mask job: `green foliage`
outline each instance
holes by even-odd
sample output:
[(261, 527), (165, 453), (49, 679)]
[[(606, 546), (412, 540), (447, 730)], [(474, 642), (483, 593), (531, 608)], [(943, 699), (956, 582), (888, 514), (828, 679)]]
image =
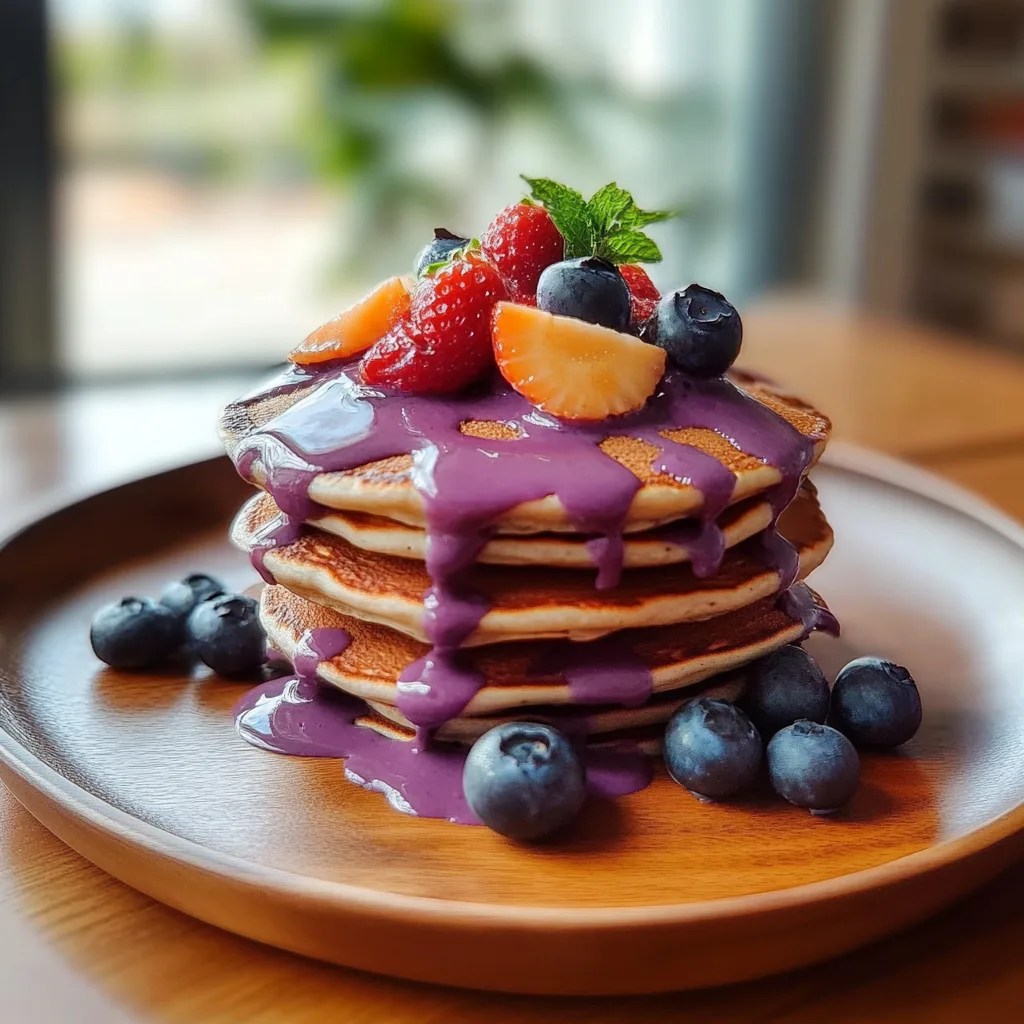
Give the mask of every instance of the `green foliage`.
[(255, 23), (268, 42), (279, 44), (301, 42), (317, 54), (325, 69), (325, 94), (322, 109), (329, 144), (325, 168), (345, 176), (385, 170), (389, 151), (395, 145), (396, 114), (408, 103), (428, 95), (455, 100), (476, 115), (486, 128), (509, 105), (526, 102), (544, 105), (558, 91), (556, 81), (536, 63), (517, 54), (484, 66), (471, 62), (453, 42), (461, 20), (466, 17), (466, 5), (443, 0), (384, 0), (374, 3), (305, 4), (278, 0), (250, 0), (249, 7)]
[(374, 239), (396, 231), (413, 209), (429, 210), (440, 219), (444, 209), (458, 206), (456, 194), (430, 167), (411, 171), (403, 158), (406, 126), (429, 103), (455, 104), (476, 123), (477, 158), (483, 167), (491, 158), (507, 112), (529, 106), (549, 119), (557, 119), (565, 135), (573, 131), (558, 81), (536, 62), (517, 54), (498, 55), (486, 62), (477, 62), (458, 43), (471, 21), (501, 13), (500, 0), (475, 0), (471, 3), (433, 0), (340, 0), (335, 5), (297, 0), (247, 0), (253, 23), (268, 45), (313, 65), (320, 83), (308, 142), (321, 173), (350, 182), (355, 205), (348, 235), (352, 249), (345, 260), (359, 263), (372, 255), (367, 249)]
[[(684, 116), (691, 122), (707, 109), (706, 98), (693, 94), (652, 99), (624, 96), (599, 72), (583, 78), (565, 76), (520, 53), (489, 51), (485, 58), (472, 43), (474, 35), (500, 42), (507, 12), (501, 0), (298, 0), (246, 0), (253, 22), (269, 46), (314, 70), (319, 86), (307, 139), (322, 172), (349, 182), (354, 203), (349, 216), (350, 260), (365, 263), (371, 246), (395, 244), (395, 230), (418, 219), (407, 214), (428, 211), (440, 221), (460, 206), (456, 189), (431, 167), (411, 169), (404, 158), (407, 127), (434, 101), (466, 111), (476, 124), (476, 146), (471, 158), (485, 180), (510, 115), (527, 109), (556, 130), (560, 140), (582, 152), (597, 148), (581, 113), (598, 103), (628, 107), (631, 115), (677, 136)], [(661, 259), (660, 251), (642, 229), (669, 216), (663, 212), (640, 210), (625, 191), (609, 184), (587, 201), (567, 188), (556, 202), (545, 202), (567, 240), (566, 255), (596, 253), (618, 263)]]
[(532, 179), (523, 177), (531, 189), (530, 198), (536, 203), (545, 207), (565, 241), (564, 255), (566, 259), (594, 255), (597, 238), (594, 220), (581, 193), (557, 182), (544, 178)]
[(577, 191), (550, 179), (523, 178), (531, 188), (530, 201), (543, 205), (565, 239), (565, 258), (576, 258), (597, 255), (617, 264), (661, 261), (662, 257), (657, 244), (639, 229), (647, 225), (666, 220), (675, 214), (665, 211), (645, 211), (637, 206), (631, 194), (613, 182), (601, 187), (588, 201)]

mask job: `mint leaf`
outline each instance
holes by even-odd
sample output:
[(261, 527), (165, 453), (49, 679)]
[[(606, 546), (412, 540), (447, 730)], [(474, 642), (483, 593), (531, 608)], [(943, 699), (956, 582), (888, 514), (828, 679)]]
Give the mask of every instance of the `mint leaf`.
[(636, 209), (632, 195), (613, 182), (599, 189), (586, 204), (600, 236), (616, 233), (624, 226), (624, 219), (632, 210)]
[(666, 211), (645, 211), (638, 207), (630, 193), (613, 182), (601, 187), (587, 202), (578, 191), (547, 178), (530, 178), (523, 176), (532, 191), (527, 201), (544, 206), (564, 239), (564, 259), (598, 255), (617, 264), (660, 261), (662, 257), (657, 244), (640, 230), (648, 225), (669, 219), (674, 214)]
[(669, 219), (674, 215), (667, 211), (645, 211), (637, 206), (631, 194), (613, 182), (603, 187), (589, 200), (588, 205), (598, 230), (599, 238), (605, 238), (625, 232), (638, 230), (648, 225)]
[(625, 231), (604, 238), (599, 245), (596, 254), (616, 264), (623, 264), (645, 262), (658, 262), (663, 258), (656, 243), (646, 235), (639, 231)]
[(628, 218), (623, 220), (623, 227), (630, 229), (639, 229), (651, 224), (665, 221), (677, 215), (672, 211), (644, 211), (634, 205)]
[(530, 199), (548, 208), (556, 207), (567, 201), (583, 204), (583, 198), (580, 193), (566, 186), (547, 178), (530, 178), (521, 174), (522, 179), (531, 187)]
[(593, 255), (597, 240), (597, 233), (586, 203), (581, 193), (550, 179), (533, 179), (522, 176), (531, 189), (531, 199), (545, 207), (565, 241), (564, 258), (572, 258)]

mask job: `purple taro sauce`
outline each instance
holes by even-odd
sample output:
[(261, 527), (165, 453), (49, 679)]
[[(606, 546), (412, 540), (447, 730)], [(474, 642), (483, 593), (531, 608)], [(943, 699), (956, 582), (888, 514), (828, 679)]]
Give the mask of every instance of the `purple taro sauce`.
[[(467, 572), (494, 531), (495, 520), (518, 505), (555, 494), (577, 531), (593, 536), (586, 546), (596, 568), (595, 587), (617, 587), (622, 571), (624, 522), (641, 480), (599, 448), (608, 435), (640, 439), (655, 448), (651, 469), (692, 485), (704, 497), (697, 522), (667, 527), (674, 541), (687, 546), (697, 576), (712, 577), (720, 568), (726, 547), (716, 520), (734, 496), (735, 475), (710, 454), (662, 436), (662, 431), (694, 427), (713, 430), (747, 454), (780, 470), (782, 481), (769, 492), (774, 521), (759, 541), (765, 563), (779, 573), (784, 610), (809, 630), (828, 625), (806, 588), (792, 586), (799, 568), (796, 550), (776, 529), (778, 517), (794, 498), (813, 457), (813, 441), (727, 378), (696, 379), (670, 369), (642, 411), (599, 423), (566, 422), (539, 411), (496, 374), (487, 387), (455, 396), (408, 395), (367, 386), (356, 380), (356, 365), (347, 362), (316, 371), (290, 369), (245, 401), (313, 385), (296, 403), (244, 440), (233, 456), (240, 475), (251, 480), (256, 463), (281, 515), (262, 529), (250, 557), (264, 580), (274, 582), (263, 561), (268, 550), (294, 542), (318, 508), (308, 492), (315, 477), (398, 455), (413, 455), (412, 479), (425, 507), (427, 543), (426, 565), (432, 584), (424, 596), (430, 653), (401, 671), (397, 706), (418, 731), (414, 743), (394, 742), (355, 724), (361, 703), (331, 695), (329, 701), (315, 682), (316, 665), (341, 652), (348, 637), (304, 637), (295, 659), (297, 678), (266, 683), (243, 699), (238, 710), (238, 731), (252, 743), (280, 752), (347, 757), (346, 774), (386, 793), (391, 804), (418, 815), (472, 821), (461, 792), (461, 753), (430, 743), (430, 732), (462, 712), (484, 682), (461, 658), (460, 648), (488, 611), (486, 599), (466, 583)], [(537, 670), (561, 672), (578, 703), (638, 706), (651, 695), (650, 671), (614, 637), (552, 649), (551, 661)], [(607, 793), (631, 792), (649, 780), (649, 766), (638, 769), (639, 751), (616, 746), (594, 756), (594, 784)], [(512, 429), (515, 439), (480, 439), (460, 432), (460, 424), (474, 420), (497, 421)]]

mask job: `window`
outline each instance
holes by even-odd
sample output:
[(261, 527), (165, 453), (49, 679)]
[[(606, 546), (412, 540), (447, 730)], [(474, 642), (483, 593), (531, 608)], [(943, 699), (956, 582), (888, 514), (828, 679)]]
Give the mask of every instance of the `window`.
[[(519, 192), (519, 172), (555, 176), (590, 191), (612, 178), (628, 186), (647, 207), (681, 207), (686, 216), (654, 229), (666, 257), (653, 276), (664, 287), (699, 278), (736, 296), (788, 271), (764, 237), (792, 229), (784, 161), (800, 154), (802, 132), (772, 133), (781, 118), (793, 123), (793, 97), (770, 88), (782, 57), (789, 68), (818, 49), (813, 30), (822, 5), (796, 0), (763, 5), (751, 0), (99, 0), (51, 0), (49, 7), (54, 131), (60, 168), (55, 187), (58, 342), (50, 361), (72, 380), (268, 364), (316, 324), (333, 315), (377, 280), (406, 266), (437, 224), (478, 235), (493, 212)], [(30, 345), (43, 352), (44, 324)]]

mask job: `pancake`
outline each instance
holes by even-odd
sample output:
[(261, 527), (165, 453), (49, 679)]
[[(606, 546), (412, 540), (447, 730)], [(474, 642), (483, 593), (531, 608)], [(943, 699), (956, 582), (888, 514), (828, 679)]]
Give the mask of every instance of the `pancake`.
[[(650, 671), (652, 693), (667, 694), (735, 669), (801, 638), (805, 625), (782, 609), (774, 599), (766, 599), (715, 620), (625, 632), (613, 638), (615, 655), (625, 652), (636, 664)], [(363, 700), (394, 706), (399, 702), (398, 678), (405, 667), (429, 653), (427, 645), (382, 625), (344, 615), (297, 596), (281, 586), (266, 586), (261, 595), (260, 618), (270, 643), (291, 661), (306, 630), (343, 629), (350, 635), (350, 643), (340, 654), (320, 662), (318, 673), (321, 680)], [(462, 716), (488, 716), (515, 708), (583, 704), (579, 687), (570, 685), (560, 668), (577, 651), (569, 642), (531, 642), (501, 644), (463, 652), (467, 666), (481, 674), (484, 684), (463, 710)], [(592, 651), (601, 656), (607, 648), (595, 647)], [(591, 654), (582, 644), (579, 654)]]
[[(778, 592), (781, 572), (765, 565), (759, 538), (754, 538), (727, 552), (719, 572), (713, 578), (698, 579), (687, 564), (626, 571), (615, 589), (595, 590), (594, 573), (583, 570), (475, 565), (467, 573), (466, 586), (484, 596), (490, 608), (461, 646), (478, 646), (502, 641), (542, 638), (592, 639), (619, 630), (701, 620), (735, 611)], [(296, 542), (266, 551), (263, 564), (275, 581), (302, 597), (349, 615), (386, 625), (426, 642), (424, 595), (432, 583), (423, 563), (365, 551), (338, 537), (308, 526)], [(799, 556), (798, 580), (823, 562), (832, 546), (832, 532), (820, 510), (814, 490), (807, 485), (780, 518), (779, 530), (794, 546)], [(232, 527), (232, 541), (247, 552), (255, 548), (260, 532), (275, 520), (274, 504), (263, 498), (244, 505)]]
[[(307, 489), (309, 498), (325, 507), (380, 516), (420, 528), (426, 524), (424, 501), (415, 481), (417, 468), (422, 466), (425, 438), (419, 435), (419, 462), (410, 452), (379, 459), (339, 472), (321, 472), (312, 476)], [(641, 483), (624, 520), (625, 532), (639, 531), (700, 513), (705, 496), (690, 480), (677, 478), (654, 468), (659, 449), (649, 441), (619, 433), (610, 422), (600, 450), (634, 474)], [(281, 431), (281, 418), (300, 402), (313, 400), (320, 381), (314, 377), (312, 382), (287, 383), (284, 390), (274, 389), (238, 400), (225, 408), (218, 425), (228, 454), (237, 460), (257, 435)], [(667, 422), (656, 432), (662, 437), (711, 455), (735, 476), (731, 502), (738, 502), (767, 491), (784, 479), (780, 468), (744, 452), (727, 438), (725, 425), (715, 428), (680, 426)], [(806, 470), (824, 451), (831, 425), (827, 417), (807, 404), (769, 384), (738, 373), (733, 378), (749, 396), (790, 424), (812, 449)], [(553, 494), (505, 509), (494, 521), (499, 533), (575, 532), (577, 528), (557, 496)], [(461, 422), (460, 432), (487, 442), (513, 442), (523, 435), (520, 422), (471, 419)], [(247, 476), (259, 486), (267, 486), (266, 467), (258, 456), (247, 468)], [(290, 422), (316, 419), (303, 407)], [(462, 399), (453, 396), (447, 403), (457, 416)], [(359, 386), (347, 382), (348, 391), (355, 395)]]
[[(624, 744), (652, 759), (660, 757), (663, 743), (664, 726), (660, 725), (649, 725), (633, 728), (627, 728), (610, 733), (592, 737), (587, 743), (587, 750), (598, 751), (605, 749), (614, 750), (617, 745)], [(394, 721), (369, 707), (366, 714), (355, 719), (355, 724), (372, 730), (380, 735), (398, 742), (413, 742), (417, 736), (415, 731)]]
[[(516, 708), (502, 715), (456, 717), (443, 724), (434, 734), (441, 741), (470, 744), (492, 728), (510, 721), (531, 721), (549, 724), (564, 731), (579, 731), (593, 737), (625, 730), (665, 724), (675, 711), (687, 701), (701, 696), (737, 702), (745, 690), (745, 678), (738, 672), (712, 678), (706, 682), (683, 688), (653, 699), (638, 708), (628, 708), (608, 706), (591, 709), (589, 713), (576, 709), (529, 707)], [(368, 701), (368, 705), (373, 712), (406, 729), (416, 729), (397, 707), (382, 702)]]
[[(359, 548), (391, 556), (425, 560), (427, 538), (424, 530), (386, 518), (363, 513), (326, 510), (309, 521), (316, 527), (344, 539)], [(515, 565), (538, 565), (571, 568), (590, 568), (594, 564), (585, 539), (564, 533), (549, 533), (513, 536), (495, 536), (482, 550), (476, 561), (486, 564)], [(624, 567), (639, 568), (690, 562), (691, 552), (677, 523), (656, 529), (627, 535), (624, 541)], [(728, 549), (769, 527), (773, 514), (770, 501), (755, 497), (727, 508), (718, 519)], [(695, 531), (700, 522), (693, 520), (684, 524)]]

